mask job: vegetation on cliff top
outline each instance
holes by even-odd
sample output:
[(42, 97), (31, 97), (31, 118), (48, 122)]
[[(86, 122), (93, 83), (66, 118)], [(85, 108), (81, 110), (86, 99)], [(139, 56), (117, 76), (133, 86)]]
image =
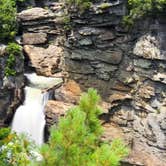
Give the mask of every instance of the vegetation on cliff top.
[(17, 30), (16, 15), (17, 10), (16, 9), (16, 5), (15, 0), (0, 0), (0, 41), (11, 40), (13, 39), (15, 35)]
[(124, 22), (129, 25), (133, 25), (135, 20), (142, 18), (144, 16), (149, 15), (153, 13), (154, 14), (156, 14), (156, 12), (160, 12), (164, 10), (165, 8), (166, 10), (166, 0), (128, 0), (128, 5), (129, 13), (128, 15), (124, 17)]
[(0, 141), (1, 145), (0, 152), (0, 165), (5, 166), (69, 166), (82, 166), (80, 165), (89, 166), (117, 166), (120, 164), (120, 160), (124, 158), (128, 154), (128, 150), (125, 145), (121, 141), (117, 139), (111, 143), (101, 141), (102, 129), (101, 123), (98, 117), (101, 113), (101, 111), (98, 105), (100, 98), (95, 89), (89, 89), (87, 93), (82, 95), (79, 105), (75, 107), (70, 109), (65, 117), (61, 118), (57, 126), (52, 127), (51, 131), (51, 135), (48, 143), (43, 145), (39, 150), (39, 152), (42, 156), (42, 161), (41, 158), (37, 161), (35, 157), (31, 152), (33, 146), (25, 139), (5, 131), (0, 132)]
[[(16, 6), (17, 2), (22, 2), (26, 0), (0, 0), (0, 42), (4, 41), (13, 40), (17, 32), (17, 17), (16, 19), (17, 8)], [(129, 14), (124, 18), (124, 22), (128, 24), (133, 24), (134, 21), (139, 18), (152, 12), (153, 11), (161, 11), (165, 8), (166, 4), (166, 0), (128, 0), (128, 2)], [(92, 3), (97, 2), (97, 0), (62, 0), (64, 1), (66, 5), (64, 6), (68, 9), (73, 8), (77, 8), (79, 12), (82, 12), (90, 7)]]
[(17, 27), (18, 29), (17, 22), (17, 16), (16, 18), (17, 10), (16, 3), (18, 2), (22, 2), (25, 0), (0, 0), (0, 42), (7, 42), (13, 40), (17, 32)]

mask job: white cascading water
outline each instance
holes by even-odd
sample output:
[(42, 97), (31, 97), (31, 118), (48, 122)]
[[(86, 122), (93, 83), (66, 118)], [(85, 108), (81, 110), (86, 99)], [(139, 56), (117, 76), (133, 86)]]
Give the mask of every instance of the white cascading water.
[(47, 89), (54, 85), (58, 82), (55, 78), (50, 78), (41, 76), (37, 76), (34, 72), (33, 74), (25, 74), (27, 78), (30, 83), (30, 85), (25, 87), (24, 89), (25, 93), (25, 100), (23, 104), (24, 105), (19, 106), (15, 113), (14, 118), (12, 124), (12, 130), (18, 133), (23, 133), (27, 134), (30, 138), (36, 142), (36, 144), (40, 145), (43, 143), (44, 133), (45, 122), (44, 109), (45, 105), (49, 98), (50, 94), (48, 91), (43, 92), (43, 89)]

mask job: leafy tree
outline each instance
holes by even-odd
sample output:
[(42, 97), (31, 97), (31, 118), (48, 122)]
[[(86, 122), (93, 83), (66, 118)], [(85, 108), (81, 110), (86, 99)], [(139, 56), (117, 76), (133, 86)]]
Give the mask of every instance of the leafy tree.
[(114, 141), (110, 144), (105, 142), (101, 142), (100, 138), (102, 133), (102, 128), (99, 120), (97, 115), (100, 115), (101, 111), (98, 105), (100, 98), (95, 89), (89, 89), (87, 94), (84, 94), (81, 98), (79, 105), (69, 110), (66, 116), (60, 119), (58, 126), (51, 127), (51, 135), (48, 144), (43, 145), (40, 151), (41, 155), (43, 156), (43, 160), (35, 164), (37, 165), (44, 166), (78, 166), (82, 165), (87, 166), (118, 166), (121, 159), (128, 154), (128, 150), (123, 143), (119, 140)]

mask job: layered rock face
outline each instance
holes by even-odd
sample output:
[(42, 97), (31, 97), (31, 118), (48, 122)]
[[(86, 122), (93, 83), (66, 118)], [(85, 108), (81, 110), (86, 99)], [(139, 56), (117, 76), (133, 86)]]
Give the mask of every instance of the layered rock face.
[(63, 51), (59, 44), (63, 38), (62, 33), (62, 27), (61, 18), (63, 11), (61, 8), (61, 4), (57, 4), (57, 9), (52, 9), (52, 6), (50, 6), (50, 11), (42, 8), (36, 7), (35, 7), (31, 9), (25, 10), (20, 13), (19, 13), (18, 17), (20, 21), (22, 31), (23, 31), (22, 39), (22, 43), (24, 47), (25, 54), (28, 60), (29, 60), (29, 64), (28, 65), (34, 68), (39, 75), (51, 76), (56, 73), (61, 71), (61, 64), (60, 64)]
[[(75, 86), (78, 85), (84, 90), (90, 87), (97, 88), (105, 101), (105, 104), (108, 109), (101, 117), (105, 129), (105, 133), (103, 139), (111, 140), (117, 137), (123, 138), (131, 147), (131, 153), (129, 157), (129, 162), (133, 165), (156, 166), (165, 166), (166, 152), (166, 49), (165, 45), (166, 39), (166, 12), (152, 18), (148, 18), (136, 23), (134, 27), (129, 31), (126, 27), (121, 25), (122, 18), (126, 13), (126, 1), (120, 0), (115, 0), (107, 3), (100, 3), (94, 4), (90, 10), (82, 14), (78, 14), (78, 12), (74, 10), (70, 12), (72, 28), (65, 35), (63, 22), (64, 16), (63, 4), (54, 2), (48, 5), (49, 10), (38, 7), (22, 11), (19, 16), (22, 32), (23, 30), (22, 42), (26, 56), (30, 60), (28, 65), (34, 68), (40, 74), (47, 76), (60, 76), (67, 80), (72, 80)], [(50, 101), (47, 106), (46, 116), (48, 125), (57, 123), (57, 117), (64, 115), (69, 105), (77, 103), (77, 95), (82, 91), (78, 90), (78, 93), (75, 97), (72, 89), (66, 87), (72, 87), (71, 81), (62, 87), (54, 92), (56, 101)], [(63, 106), (62, 100), (65, 104)]]
[(103, 8), (104, 4), (100, 3), (93, 6), (90, 12), (85, 13), (80, 16), (76, 13), (72, 13), (71, 17), (74, 27), (71, 34), (69, 35), (65, 44), (66, 47), (64, 57), (65, 55), (65, 66), (70, 78), (73, 78), (81, 84), (83, 88), (95, 87), (102, 93), (103, 93), (105, 97), (107, 92), (110, 91), (110, 87), (109, 83), (113, 84), (113, 82), (115, 79), (119, 69), (118, 67), (121, 62), (123, 58), (123, 53), (125, 48), (119, 48), (120, 45), (128, 40), (128, 36), (121, 35), (126, 31), (117, 26), (120, 22), (126, 11), (123, 1), (115, 1), (112, 3), (106, 3), (108, 5)]
[(23, 73), (24, 67), (24, 62), (23, 57), (19, 56), (16, 59), (14, 70), (16, 71), (16, 75), (14, 76), (5, 76), (5, 69), (6, 65), (5, 65), (8, 59), (8, 55), (7, 55), (5, 50), (6, 46), (4, 45), (0, 45), (0, 127), (8, 126), (11, 121), (15, 110), (22, 100), (23, 93), (22, 92), (22, 88), (24, 85), (24, 78)]
[(74, 13), (71, 14), (71, 18), (74, 23), (74, 27), (71, 34), (67, 36), (67, 40), (65, 43), (65, 66), (70, 78), (78, 82), (83, 89), (90, 87), (96, 87), (110, 105), (109, 111), (102, 117), (108, 125), (106, 125), (106, 138), (110, 138), (115, 135), (107, 128), (116, 128), (117, 132), (123, 132), (123, 136), (131, 146), (132, 152), (131, 151), (130, 161), (133, 161), (139, 165), (158, 166), (166, 165), (165, 157), (166, 155), (166, 134), (165, 130), (166, 112), (166, 50), (165, 46), (166, 38), (166, 21), (165, 23), (166, 13), (163, 13), (159, 16), (155, 18), (148, 18), (140, 22), (136, 23), (132, 30), (128, 31), (124, 27), (119, 24), (125, 12), (125, 5), (124, 1), (115, 1), (107, 4), (106, 8), (102, 8), (102, 4), (94, 5), (90, 11), (81, 15)]

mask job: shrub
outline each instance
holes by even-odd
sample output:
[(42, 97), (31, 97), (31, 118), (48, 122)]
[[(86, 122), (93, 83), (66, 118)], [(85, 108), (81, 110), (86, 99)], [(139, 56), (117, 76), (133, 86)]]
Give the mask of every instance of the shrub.
[(101, 142), (100, 138), (102, 133), (102, 127), (97, 115), (100, 115), (101, 111), (98, 105), (100, 97), (95, 90), (89, 89), (87, 94), (84, 94), (81, 98), (79, 105), (69, 110), (66, 116), (60, 119), (58, 126), (51, 127), (51, 135), (48, 144), (43, 145), (40, 151), (41, 155), (43, 156), (43, 160), (37, 163), (37, 165), (44, 166), (78, 166), (82, 165), (87, 166), (118, 166), (121, 159), (128, 154), (128, 150), (124, 144), (119, 140), (115, 140), (110, 144), (105, 142)]
[(10, 54), (17, 55), (21, 55), (22, 54), (21, 51), (22, 50), (21, 46), (15, 43), (9, 43), (6, 49), (7, 53)]
[(124, 22), (129, 25), (133, 25), (135, 20), (139, 19), (146, 15), (150, 14), (152, 12), (156, 13), (156, 11), (163, 11), (165, 9), (166, 5), (166, 0), (128, 0), (128, 5), (129, 13), (128, 15), (124, 17)]
[(4, 143), (5, 138), (7, 138), (11, 131), (10, 128), (1, 128), (0, 131), (0, 145), (1, 147)]
[(0, 0), (0, 41), (12, 40), (13, 39), (15, 35), (17, 30), (16, 15), (16, 7), (15, 0)]
[(33, 156), (32, 151), (34, 148), (33, 144), (31, 142), (27, 141), (26, 137), (22, 135), (23, 136), (19, 136), (14, 133), (11, 133), (10, 129), (8, 128), (3, 128), (1, 129), (0, 130), (0, 141), (1, 145), (0, 150), (0, 165), (3, 166), (26, 166), (30, 164), (30, 159), (33, 159)]
[(19, 2), (23, 2), (26, 0), (0, 0), (0, 42), (12, 41), (14, 38), (17, 32), (17, 28), (18, 28), (17, 24), (17, 20), (16, 16), (17, 12), (17, 8), (16, 4)]
[(22, 55), (22, 51), (20, 50), (22, 50), (21, 46), (15, 43), (9, 43), (6, 49), (6, 54), (7, 52), (8, 57), (5, 68), (4, 72), (5, 70), (5, 76), (14, 76), (16, 74), (15, 67), (16, 56), (20, 56)]

